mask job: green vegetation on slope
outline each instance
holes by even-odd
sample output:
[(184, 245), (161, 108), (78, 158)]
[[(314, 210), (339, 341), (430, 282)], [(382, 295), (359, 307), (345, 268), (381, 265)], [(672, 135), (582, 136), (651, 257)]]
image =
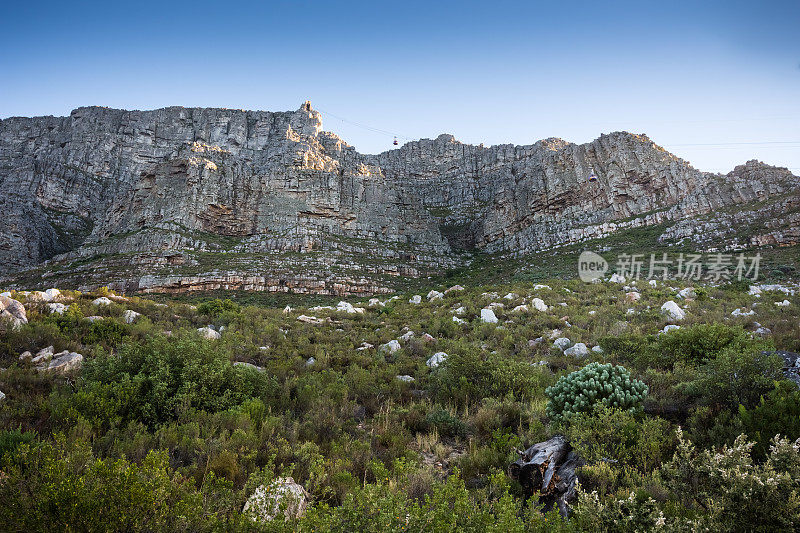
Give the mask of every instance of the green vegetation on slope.
[[(779, 358), (760, 355), (766, 349), (800, 350), (800, 299), (777, 291), (753, 297), (738, 284), (697, 287), (695, 300), (679, 299), (680, 283), (637, 284), (641, 298), (630, 302), (622, 285), (550, 279), (544, 288), (527, 281), (475, 286), (415, 305), (408, 302), (410, 294), (352, 314), (329, 309), (308, 309), (309, 301), (274, 300), (271, 307), (254, 307), (248, 299), (220, 293), (196, 303), (131, 297), (98, 307), (91, 302), (108, 291), (83, 294), (65, 291), (63, 317), (16, 293), (28, 308), (29, 324), (0, 334), (0, 388), (7, 396), (0, 404), (0, 521), (8, 531), (96, 530), (279, 531), (507, 531), (650, 530), (661, 524), (673, 530), (791, 530), (800, 518), (800, 461), (797, 448), (772, 437), (800, 438), (797, 387), (783, 379)], [(515, 450), (563, 433), (587, 462), (579, 471), (581, 487), (569, 521), (539, 510), (535, 496), (525, 504), (521, 486), (505, 474)], [(569, 417), (550, 416), (547, 388), (594, 363), (624, 367), (618, 384), (621, 395), (635, 394), (634, 409), (587, 403)], [(289, 475), (309, 492), (310, 504), (303, 518), (257, 524), (241, 513), (246, 500), (260, 486)], [(18, 355), (51, 346), (84, 354), (83, 369), (64, 375), (43, 373)], [(687, 307), (679, 330), (659, 333), (670, 322), (658, 309), (668, 299)], [(556, 336), (604, 349), (584, 356), (564, 354), (552, 344)], [(479, 312), (493, 302), (499, 324), (482, 323)], [(217, 341), (202, 338), (196, 329), (210, 325), (222, 333)], [(448, 355), (437, 368), (425, 363), (437, 351)], [(381, 344), (400, 338), (399, 351), (379, 350)], [(536, 312), (530, 303), (540, 297), (550, 309)], [(755, 321), (772, 331), (763, 338), (755, 334)], [(127, 309), (142, 314), (129, 324), (122, 318)], [(753, 310), (755, 315), (731, 316), (734, 309)], [(300, 315), (315, 317), (322, 323), (298, 321)], [(302, 307), (284, 313), (284, 303)], [(530, 310), (512, 311), (524, 302)]]

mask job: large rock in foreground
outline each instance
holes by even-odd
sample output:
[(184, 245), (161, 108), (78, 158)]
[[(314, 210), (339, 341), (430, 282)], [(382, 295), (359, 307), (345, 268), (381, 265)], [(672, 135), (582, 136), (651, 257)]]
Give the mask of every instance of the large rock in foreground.
[(2, 323), (8, 323), (13, 330), (28, 322), (25, 309), (22, 303), (6, 296), (0, 296), (0, 327), (2, 327)]
[(298, 484), (290, 477), (277, 479), (267, 486), (259, 486), (246, 502), (242, 513), (256, 521), (263, 522), (270, 522), (281, 514), (287, 519), (295, 519), (303, 516), (308, 505), (309, 495), (302, 486)]

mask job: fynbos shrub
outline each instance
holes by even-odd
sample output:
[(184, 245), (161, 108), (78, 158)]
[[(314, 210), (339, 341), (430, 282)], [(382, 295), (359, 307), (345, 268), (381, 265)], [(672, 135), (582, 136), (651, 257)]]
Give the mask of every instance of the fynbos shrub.
[(595, 362), (562, 378), (554, 385), (546, 389), (546, 393), (550, 399), (546, 409), (547, 415), (554, 420), (566, 418), (575, 413), (592, 411), (596, 404), (633, 412), (639, 409), (648, 392), (648, 388), (642, 381), (631, 378), (629, 371), (622, 366)]

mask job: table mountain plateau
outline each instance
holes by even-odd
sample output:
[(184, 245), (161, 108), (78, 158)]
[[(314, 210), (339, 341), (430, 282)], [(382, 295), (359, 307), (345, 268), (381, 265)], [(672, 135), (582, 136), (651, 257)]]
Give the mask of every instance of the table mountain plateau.
[(9, 118), (0, 121), (0, 280), (9, 286), (36, 280), (84, 289), (105, 285), (125, 291), (164, 292), (223, 289), (347, 295), (391, 292), (399, 279), (434, 275), (469, 263), (475, 253), (522, 255), (606, 237), (630, 228), (660, 226), (664, 242), (690, 242), (699, 249), (794, 245), (800, 241), (800, 180), (786, 169), (750, 161), (725, 174), (702, 173), (642, 135), (616, 131), (581, 146), (553, 138), (525, 146), (501, 145), (488, 147), (462, 144), (449, 135), (415, 141), (378, 155), (364, 155), (322, 127), (321, 114), (307, 102), (294, 113), (173, 107), (149, 111), (129, 111), (97, 107), (76, 108), (68, 117)]

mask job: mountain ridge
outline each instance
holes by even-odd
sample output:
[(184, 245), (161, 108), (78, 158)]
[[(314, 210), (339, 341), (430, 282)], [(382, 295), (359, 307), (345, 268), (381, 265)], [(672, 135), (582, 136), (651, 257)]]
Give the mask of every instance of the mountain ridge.
[[(321, 113), (306, 102), (296, 111), (274, 112), (172, 106), (150, 111), (129, 111), (93, 106), (77, 108), (67, 117), (13, 117), (0, 120), (0, 186), (7, 193), (0, 203), (6, 215), (0, 223), (0, 258), (11, 284), (20, 273), (35, 272), (86, 288), (103, 284), (130, 291), (181, 291), (224, 288), (332, 294), (366, 294), (392, 291), (393, 279), (433, 275), (468, 264), (474, 252), (520, 255), (601, 238), (626, 228), (673, 223), (663, 235), (692, 240), (699, 217), (713, 217), (723, 209), (781, 201), (786, 215), (761, 207), (756, 213), (770, 212), (770, 226), (726, 243), (731, 248), (764, 245), (792, 245), (800, 241), (796, 212), (800, 186), (789, 170), (751, 161), (725, 174), (701, 172), (641, 134), (613, 132), (581, 145), (550, 137), (529, 145), (469, 145), (449, 134), (408, 142), (396, 149), (372, 155), (360, 153), (332, 132), (323, 131)], [(703, 221), (703, 235), (730, 227), (730, 222)]]

